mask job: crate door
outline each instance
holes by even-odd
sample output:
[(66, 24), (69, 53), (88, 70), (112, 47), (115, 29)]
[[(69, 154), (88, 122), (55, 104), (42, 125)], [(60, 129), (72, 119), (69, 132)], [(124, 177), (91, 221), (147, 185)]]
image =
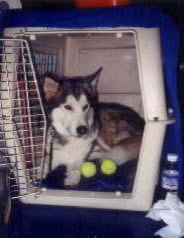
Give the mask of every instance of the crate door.
[(38, 193), (40, 191), (41, 171), (42, 163), (44, 155), (46, 128), (46, 119), (40, 95), (29, 47), (28, 42), (22, 39), (0, 39), (0, 157), (0, 165), (7, 164), (10, 176), (9, 175), (10, 193), (12, 198), (19, 197), (25, 195)]

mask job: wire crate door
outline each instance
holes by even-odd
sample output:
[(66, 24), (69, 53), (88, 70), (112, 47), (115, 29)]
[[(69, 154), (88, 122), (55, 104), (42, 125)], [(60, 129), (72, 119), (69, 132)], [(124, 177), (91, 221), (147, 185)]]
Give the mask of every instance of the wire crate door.
[(10, 193), (12, 198), (20, 197), (25, 195), (38, 193), (40, 190), (41, 177), (44, 154), (46, 130), (46, 119), (37, 81), (31, 56), (29, 46), (27, 41), (23, 39), (0, 39), (0, 157), (0, 165), (7, 165), (9, 169), (9, 175)]

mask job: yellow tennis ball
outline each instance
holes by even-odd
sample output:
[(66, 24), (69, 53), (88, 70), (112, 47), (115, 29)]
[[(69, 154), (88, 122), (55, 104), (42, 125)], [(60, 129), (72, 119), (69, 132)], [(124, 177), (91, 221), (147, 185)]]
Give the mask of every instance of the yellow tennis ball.
[(84, 177), (88, 178), (93, 177), (96, 173), (96, 165), (94, 163), (90, 162), (84, 162), (81, 167), (81, 173)]
[(111, 159), (104, 159), (101, 164), (101, 169), (102, 173), (104, 173), (106, 175), (111, 175), (116, 172), (117, 168), (117, 166), (115, 162)]

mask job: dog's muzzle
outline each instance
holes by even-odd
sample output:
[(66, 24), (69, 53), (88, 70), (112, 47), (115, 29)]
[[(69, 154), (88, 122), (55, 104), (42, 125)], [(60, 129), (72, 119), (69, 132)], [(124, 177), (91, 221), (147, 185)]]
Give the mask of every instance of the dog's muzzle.
[(77, 127), (77, 132), (78, 136), (82, 136), (86, 134), (88, 130), (86, 126), (81, 126)]

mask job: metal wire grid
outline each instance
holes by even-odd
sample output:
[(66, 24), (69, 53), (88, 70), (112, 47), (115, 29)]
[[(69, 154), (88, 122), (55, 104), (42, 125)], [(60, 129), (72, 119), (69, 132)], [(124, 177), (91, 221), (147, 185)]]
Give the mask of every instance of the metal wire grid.
[(38, 73), (40, 74), (38, 75), (42, 75), (48, 72), (55, 73), (56, 73), (57, 69), (57, 55), (54, 53), (49, 53), (36, 50), (34, 53), (34, 57)]
[(9, 174), (10, 194), (13, 199), (25, 195), (38, 193), (40, 191), (41, 173), (42, 162), (44, 157), (45, 140), (46, 132), (46, 120), (38, 86), (36, 79), (32, 60), (29, 47), (27, 41), (22, 39), (0, 39), (0, 157), (0, 165), (8, 164), (9, 170)]

